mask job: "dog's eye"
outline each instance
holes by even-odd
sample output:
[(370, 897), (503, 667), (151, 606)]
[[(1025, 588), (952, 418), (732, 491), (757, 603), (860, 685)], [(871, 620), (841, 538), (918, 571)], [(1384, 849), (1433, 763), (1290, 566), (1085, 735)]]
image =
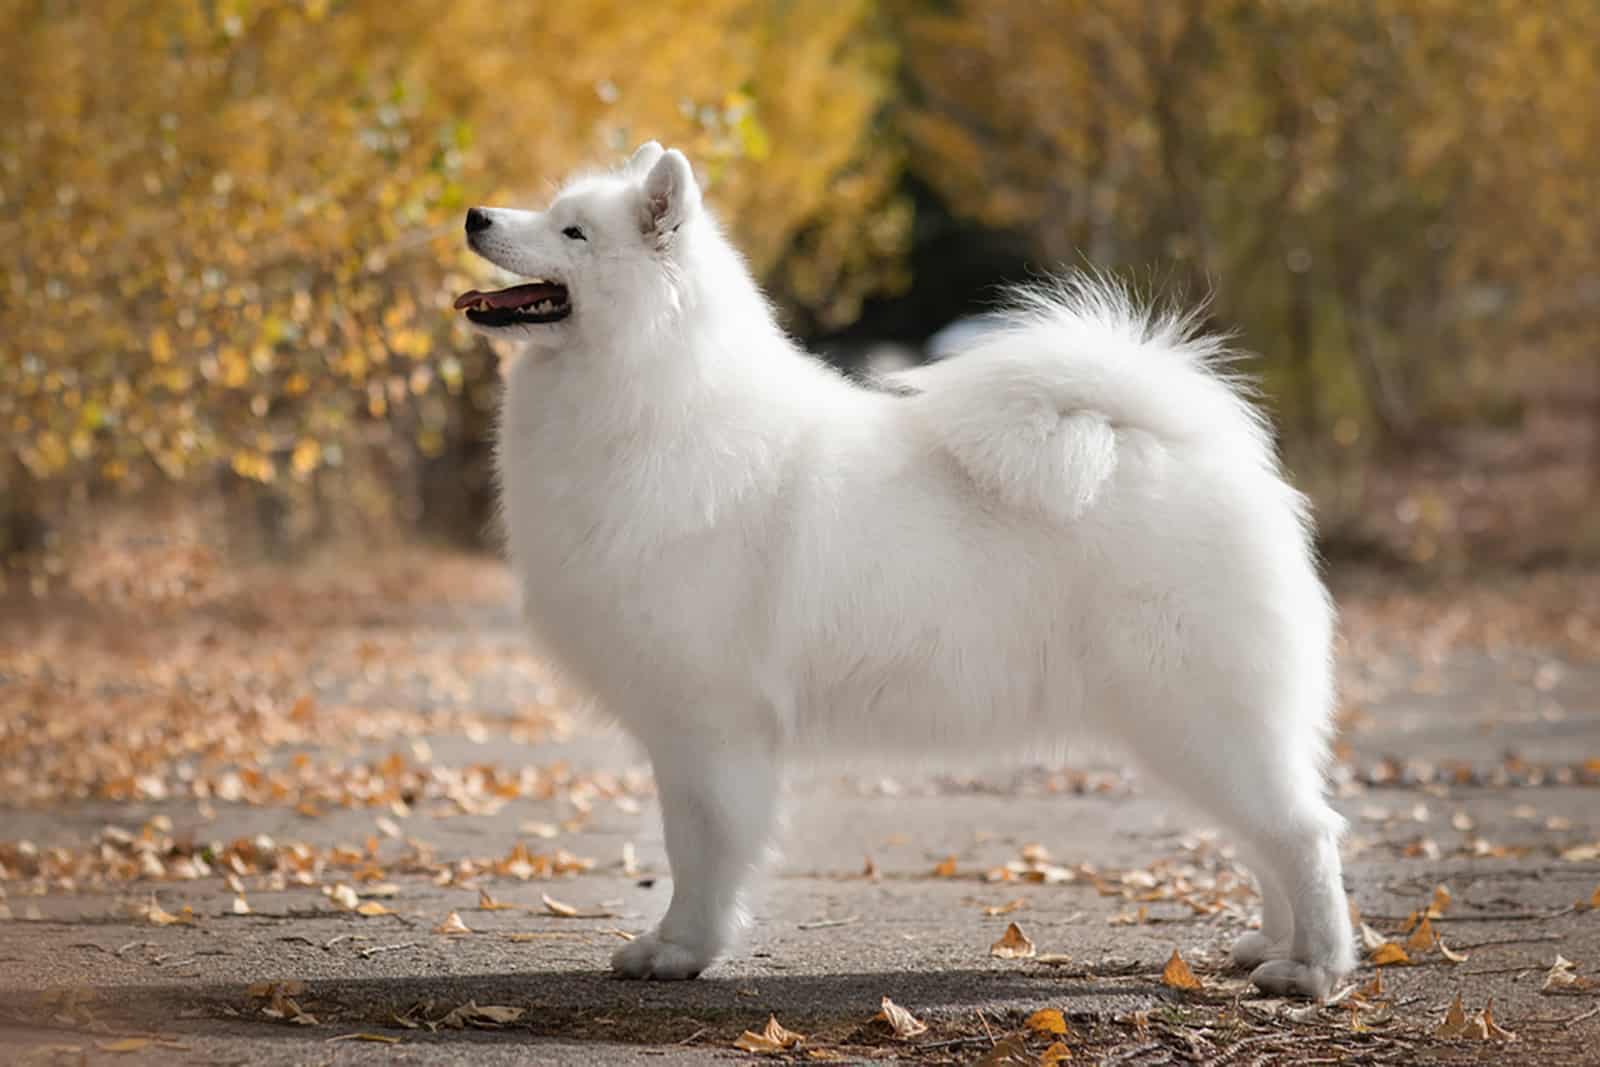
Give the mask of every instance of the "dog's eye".
[(574, 225), (566, 227), (562, 232), (565, 237), (575, 240), (586, 240), (586, 235), (580, 227)]

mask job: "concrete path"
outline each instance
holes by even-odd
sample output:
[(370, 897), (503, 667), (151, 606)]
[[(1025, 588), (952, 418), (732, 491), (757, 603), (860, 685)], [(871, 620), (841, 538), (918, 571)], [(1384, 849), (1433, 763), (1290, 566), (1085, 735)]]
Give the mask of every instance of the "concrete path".
[[(138, 649), (139, 674), (121, 690), (101, 677), (70, 690), (112, 701), (191, 701), (190, 755), (161, 762), (136, 744), (126, 783), (100, 774), (87, 796), (71, 796), (72, 754), (16, 736), (0, 747), (8, 793), (0, 831), (0, 1062), (331, 1063), (701, 1063), (716, 1061), (1039, 1063), (1056, 1041), (1086, 1063), (1600, 1063), (1600, 909), (1600, 777), (1600, 666), (1514, 645), (1426, 647), (1368, 630), (1347, 650), (1338, 804), (1351, 821), (1347, 876), (1364, 923), (1413, 962), (1361, 970), (1339, 1004), (1317, 1008), (1261, 997), (1225, 965), (1225, 949), (1257, 907), (1225, 845), (1110, 764), (928, 778), (813, 776), (792, 786), (785, 850), (757, 903), (755, 925), (743, 950), (692, 984), (638, 984), (609, 978), (608, 954), (663, 910), (671, 891), (647, 772), (619, 736), (570, 724), (489, 579), (453, 606), (318, 618), (289, 663), (272, 660), (272, 627), (214, 614), (202, 639), (174, 620), (172, 662)], [(3, 707), (45, 722), (71, 646), (93, 630), (38, 624), (10, 631), (26, 647), (0, 667)], [(733, 1045), (772, 1017), (807, 1039), (789, 1052), (757, 1056)], [(875, 1017), (887, 996), (928, 1027), (903, 1041)], [(1013, 922), (1033, 945), (1032, 957), (1002, 958), (990, 952)], [(1435, 1033), (1459, 995), (1468, 1035), (1442, 1041)], [(1162, 980), (1175, 951), (1199, 979), (1197, 991)], [(244, 644), (233, 681), (217, 679), (233, 643)], [(1429, 934), (1407, 929), (1407, 917), (1434, 904)], [(1060, 1011), (1068, 1033), (1051, 1035), (1041, 1009)], [(1557, 955), (1574, 962), (1567, 979), (1549, 977)], [(251, 741), (250, 758), (230, 751), (229, 737)]]

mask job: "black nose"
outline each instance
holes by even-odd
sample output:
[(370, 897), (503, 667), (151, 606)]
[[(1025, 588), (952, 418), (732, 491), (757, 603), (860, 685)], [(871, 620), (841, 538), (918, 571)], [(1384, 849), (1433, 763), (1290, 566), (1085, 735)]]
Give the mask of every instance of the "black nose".
[(470, 234), (479, 232), (488, 228), (492, 225), (492, 219), (487, 212), (479, 208), (473, 207), (466, 213), (465, 228), (466, 232)]

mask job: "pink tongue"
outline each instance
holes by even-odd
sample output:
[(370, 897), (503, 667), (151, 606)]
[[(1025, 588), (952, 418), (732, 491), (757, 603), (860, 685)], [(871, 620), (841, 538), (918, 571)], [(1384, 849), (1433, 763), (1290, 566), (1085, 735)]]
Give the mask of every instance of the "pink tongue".
[(494, 309), (509, 309), (530, 306), (546, 299), (560, 301), (563, 297), (563, 287), (551, 283), (537, 282), (524, 284), (486, 293), (470, 290), (455, 299), (454, 308), (459, 310), (485, 304)]

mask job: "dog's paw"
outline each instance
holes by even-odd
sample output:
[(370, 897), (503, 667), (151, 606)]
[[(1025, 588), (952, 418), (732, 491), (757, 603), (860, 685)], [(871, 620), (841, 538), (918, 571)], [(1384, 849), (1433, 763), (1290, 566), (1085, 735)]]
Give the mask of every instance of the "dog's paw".
[(1274, 996), (1303, 997), (1319, 1001), (1326, 1000), (1339, 976), (1330, 969), (1289, 959), (1273, 959), (1260, 964), (1251, 973), (1251, 982), (1264, 992)]
[(1232, 945), (1230, 955), (1235, 966), (1252, 970), (1268, 960), (1284, 959), (1288, 954), (1289, 946), (1287, 942), (1274, 942), (1259, 931), (1251, 931), (1240, 936)]
[(683, 980), (693, 979), (712, 961), (699, 951), (660, 938), (656, 932), (640, 936), (616, 951), (611, 958), (612, 971), (620, 977), (631, 979)]

